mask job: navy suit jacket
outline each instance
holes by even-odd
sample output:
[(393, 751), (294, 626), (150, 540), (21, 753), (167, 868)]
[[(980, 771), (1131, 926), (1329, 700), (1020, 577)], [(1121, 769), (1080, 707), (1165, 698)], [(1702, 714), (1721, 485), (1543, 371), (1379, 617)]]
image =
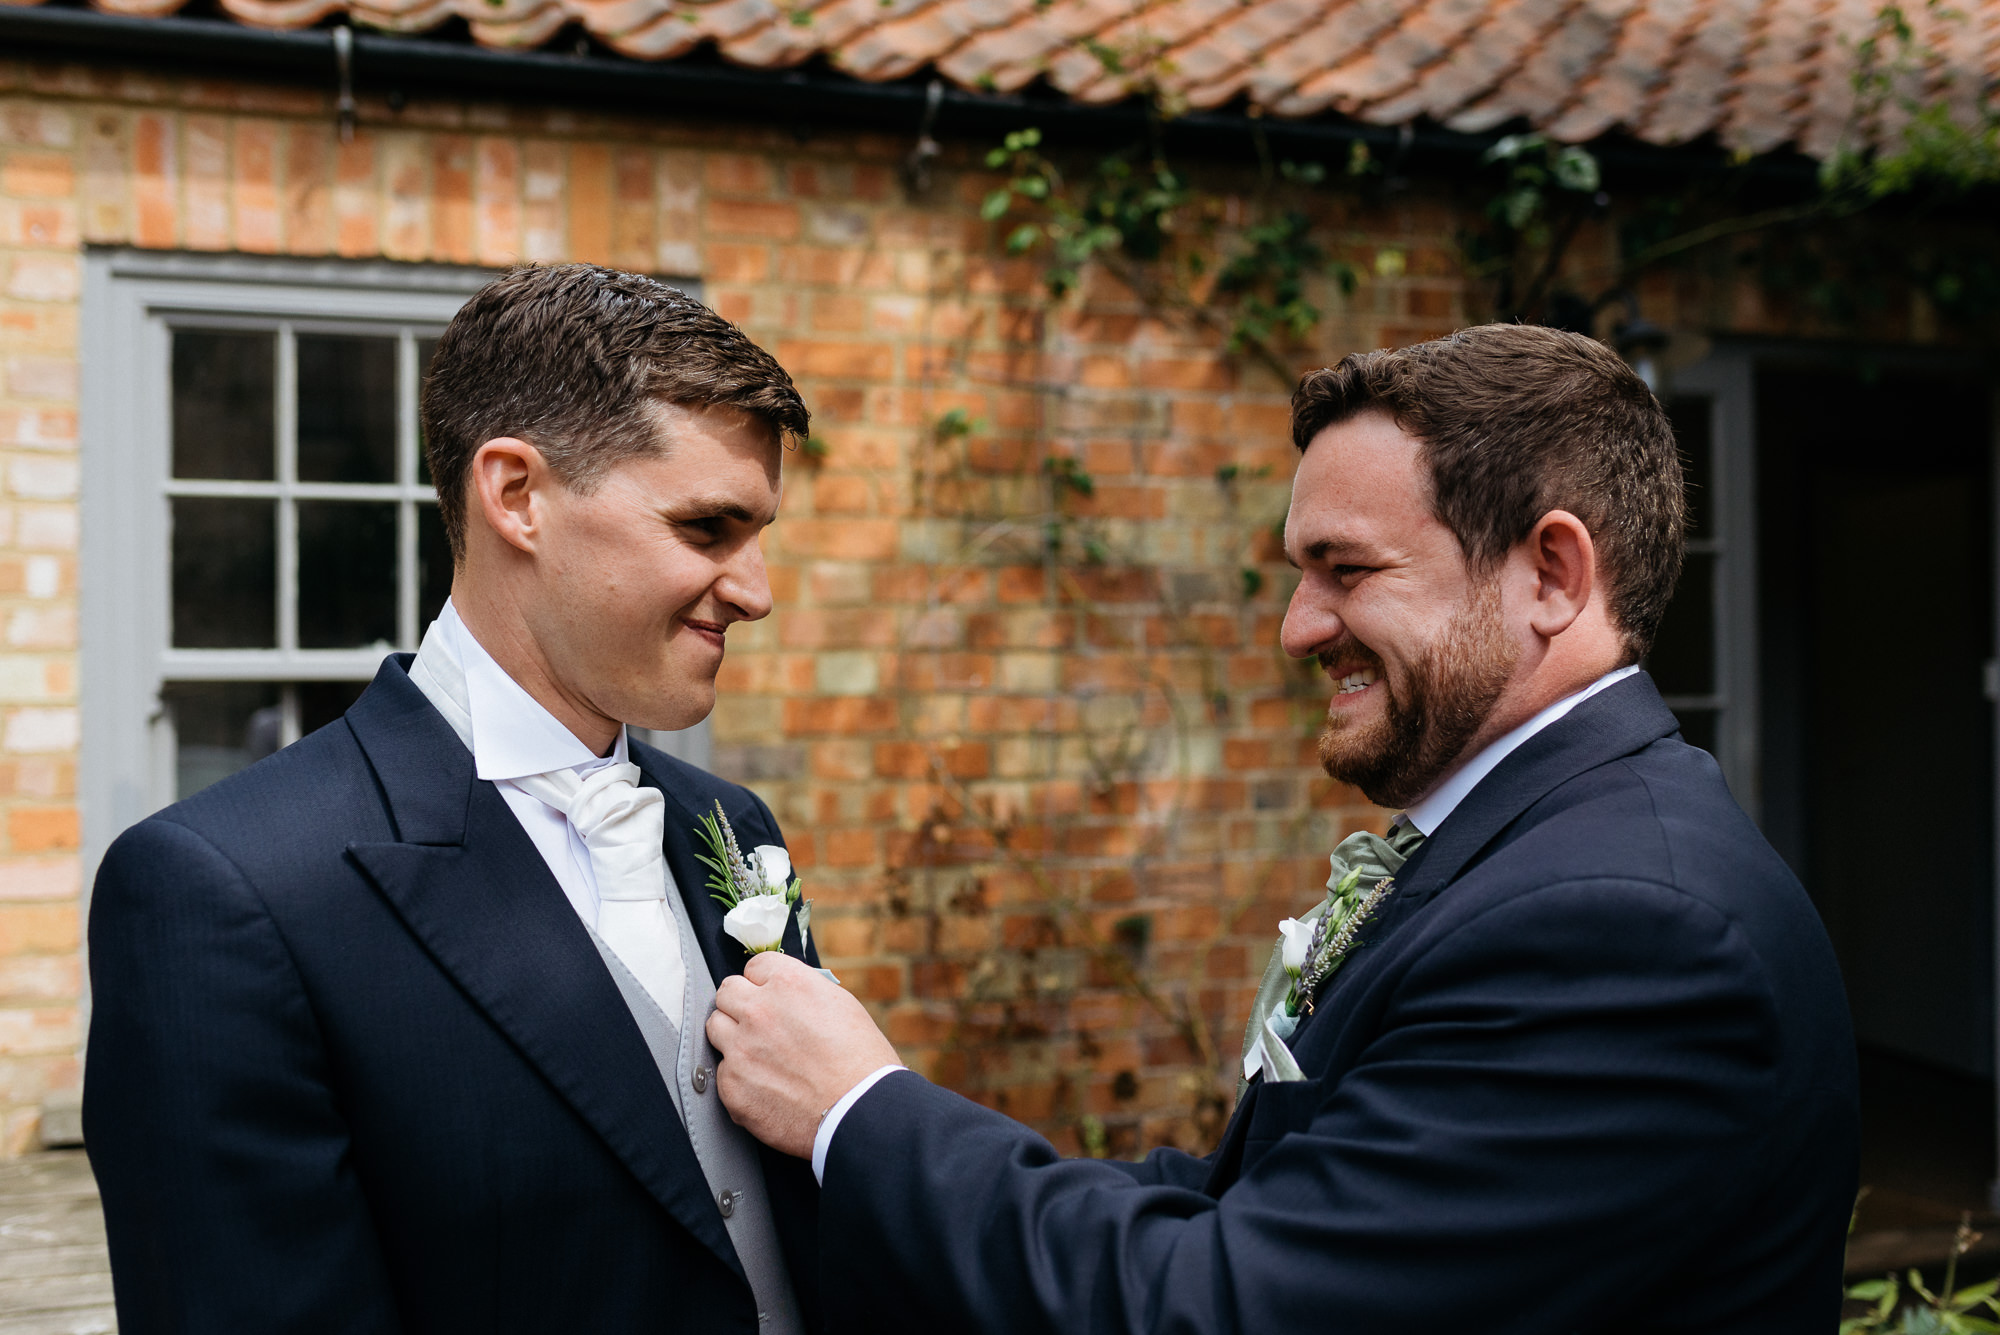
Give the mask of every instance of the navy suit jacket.
[(822, 1192), (822, 1286), (832, 1328), (862, 1332), (1247, 1332), (1701, 1332), (1705, 1335), (1823, 1335), (1837, 1324), (1843, 1245), (1857, 1175), (1858, 1115), (1853, 1039), (1831, 946), (1802, 888), (1732, 800), (1711, 757), (1684, 744), (1649, 678), (1641, 674), (1599, 693), (1523, 745), (1481, 782), (1401, 871), (1396, 890), (1292, 1042), (1305, 1081), (1252, 1084), (1209, 1159), (1161, 1150), (1139, 1165), (1062, 1159), (1033, 1132), (905, 1073), (887, 1077), (850, 1109), (831, 1143)]
[[(757, 1330), (756, 1305), (702, 1171), (648, 1048), (583, 925), (495, 786), (475, 778), (470, 754), (407, 676), (407, 655), (391, 659), (343, 720), (131, 828), (109, 850), (96, 882), (89, 932), (93, 1000), (84, 1106), (86, 1141), (102, 1192), (121, 1330), (128, 1335), (341, 1332), (742, 1332)], [(747, 844), (781, 841), (772, 813), (751, 793), (638, 744), (632, 758), (667, 799), (665, 852), (716, 980), (742, 968), (690, 842), (698, 814), (718, 799)], [(816, 1327), (816, 1188), (805, 1164), (766, 1151), (766, 1182), (804, 1315)]]

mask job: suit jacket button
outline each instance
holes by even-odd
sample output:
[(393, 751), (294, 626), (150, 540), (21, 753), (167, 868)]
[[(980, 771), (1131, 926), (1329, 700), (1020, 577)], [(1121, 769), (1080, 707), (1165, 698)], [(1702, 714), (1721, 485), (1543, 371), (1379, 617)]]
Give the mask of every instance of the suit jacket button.
[(691, 1083), (694, 1091), (698, 1094), (705, 1093), (709, 1080), (709, 1072), (707, 1067), (699, 1064), (692, 1072)]
[(732, 1216), (737, 1194), (732, 1191), (724, 1190), (717, 1197), (718, 1207), (722, 1216), (727, 1219)]

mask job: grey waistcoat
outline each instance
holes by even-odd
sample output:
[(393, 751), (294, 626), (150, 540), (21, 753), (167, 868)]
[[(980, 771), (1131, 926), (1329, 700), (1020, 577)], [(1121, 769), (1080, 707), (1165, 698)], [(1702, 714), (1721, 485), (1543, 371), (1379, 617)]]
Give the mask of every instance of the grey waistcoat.
[(683, 959), (688, 963), (682, 1013), (691, 1020), (688, 1033), (679, 1032), (639, 982), (593, 930), (590, 935), (640, 1028), (672, 1097), (752, 1289), (763, 1335), (805, 1335), (768, 1199), (756, 1141), (730, 1118), (715, 1089), (716, 1055), (705, 1036), (705, 1021), (714, 1009), (716, 989), (690, 925), (683, 900), (670, 883), (667, 899), (680, 934)]
[[(686, 977), (682, 1014), (690, 1019), (691, 1035), (683, 1035), (594, 930), (586, 927), (641, 1032), (676, 1107), (754, 1295), (762, 1335), (805, 1335), (768, 1199), (756, 1142), (730, 1119), (715, 1090), (716, 1056), (705, 1037), (705, 1019), (714, 1011), (715, 987), (670, 868), (664, 866), (668, 903), (679, 932)], [(411, 678), (471, 751), (474, 745), (464, 670), (432, 629), (411, 666)]]

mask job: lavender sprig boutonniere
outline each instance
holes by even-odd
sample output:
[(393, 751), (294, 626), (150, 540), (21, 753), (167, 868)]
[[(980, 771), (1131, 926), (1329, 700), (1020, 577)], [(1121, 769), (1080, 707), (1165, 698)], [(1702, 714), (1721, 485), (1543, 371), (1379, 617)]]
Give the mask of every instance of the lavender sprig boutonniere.
[(1290, 919), (1279, 925), (1283, 939), (1283, 965), (1292, 982), (1282, 1010), (1287, 1018), (1312, 1013), (1317, 991), (1347, 958), (1356, 945), (1356, 937), (1394, 887), (1393, 877), (1383, 877), (1367, 892), (1359, 890), (1360, 870), (1350, 870), (1331, 890), (1326, 908), (1308, 931), (1305, 923)]
[(802, 946), (807, 942), (810, 902), (802, 899), (802, 883), (792, 870), (788, 852), (779, 845), (759, 845), (744, 855), (719, 801), (712, 812), (701, 815), (697, 831), (710, 850), (707, 855), (697, 853), (697, 858), (710, 869), (708, 885), (712, 898), (726, 906), (723, 930), (752, 954), (781, 948), (786, 923), (797, 905)]

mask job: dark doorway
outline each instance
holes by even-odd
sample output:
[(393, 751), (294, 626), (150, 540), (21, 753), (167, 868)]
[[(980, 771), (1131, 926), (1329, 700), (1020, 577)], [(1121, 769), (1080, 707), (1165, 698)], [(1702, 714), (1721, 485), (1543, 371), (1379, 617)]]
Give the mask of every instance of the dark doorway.
[[(1993, 720), (1986, 682), (1994, 641), (1990, 391), (1979, 383), (1858, 366), (1760, 367), (1756, 379), (1764, 831), (1814, 896), (1839, 954), (1861, 1045), (1867, 1079), (1909, 1084), (1916, 1069), (1935, 1072), (1930, 1090), (1958, 1090), (1982, 1109), (1939, 1116), (1990, 1115), (1993, 1074)], [(1873, 1162), (1908, 1159), (1924, 1131), (1878, 1115), (1865, 1130)], [(1970, 1178), (1981, 1192), (1993, 1173), (1991, 1123), (1971, 1162), (1912, 1167), (1930, 1181)], [(1961, 1136), (1934, 1137), (1938, 1153), (1965, 1158)], [(1877, 1109), (1898, 1102), (1872, 1090)]]

